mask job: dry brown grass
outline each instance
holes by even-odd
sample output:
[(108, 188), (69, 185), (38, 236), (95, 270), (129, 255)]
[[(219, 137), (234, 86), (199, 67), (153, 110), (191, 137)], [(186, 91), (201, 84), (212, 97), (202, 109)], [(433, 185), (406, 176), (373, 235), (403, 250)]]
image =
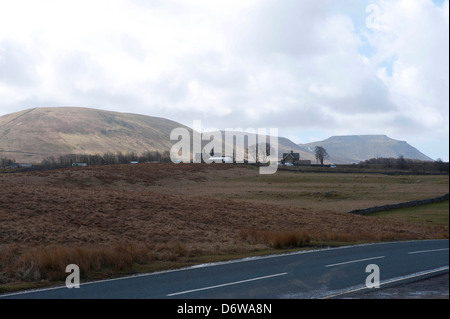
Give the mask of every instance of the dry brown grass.
[(65, 271), (67, 265), (74, 264), (79, 265), (81, 276), (86, 278), (113, 272), (118, 273), (132, 269), (135, 264), (145, 264), (158, 261), (173, 261), (190, 254), (184, 245), (179, 243), (157, 247), (146, 246), (135, 243), (116, 243), (112, 245), (39, 245), (27, 248), (15, 244), (2, 246), (0, 262), (3, 275), (2, 282), (9, 282), (13, 278), (20, 280), (32, 281), (47, 280), (51, 281), (62, 280), (68, 275)]
[[(315, 208), (301, 205), (301, 198), (289, 204), (269, 196), (267, 201), (248, 197), (248, 190), (258, 192), (266, 187), (282, 188), (284, 178), (299, 178), (288, 175), (265, 177), (258, 177), (256, 170), (231, 165), (165, 164), (140, 164), (66, 169), (42, 172), (0, 175), (0, 284), (46, 279), (53, 280), (64, 278), (66, 265), (73, 263), (78, 264), (83, 276), (89, 278), (94, 273), (106, 270), (110, 273), (133, 270), (136, 264), (148, 265), (160, 261), (175, 262), (206, 255), (247, 253), (262, 248), (298, 247), (319, 242), (350, 242), (440, 238), (448, 238), (448, 225), (429, 226), (375, 217), (351, 215), (330, 208), (333, 200), (346, 201), (340, 198), (315, 198)], [(354, 187), (345, 184), (342, 178), (335, 186), (346, 190)], [(310, 185), (322, 185), (308, 175)], [(437, 191), (446, 188), (435, 179)], [(417, 182), (405, 190), (409, 195), (413, 186), (422, 187)], [(376, 181), (372, 179), (369, 184), (377, 191)], [(434, 182), (426, 180), (429, 189)], [(369, 188), (360, 187), (365, 193)], [(224, 193), (217, 193), (222, 188)]]
[(137, 253), (128, 247), (119, 244), (113, 247), (93, 247), (73, 246), (69, 247), (60, 245), (56, 246), (38, 246), (26, 251), (15, 263), (16, 275), (21, 278), (34, 280), (41, 279), (59, 280), (63, 279), (66, 266), (70, 264), (77, 264), (80, 268), (81, 273), (85, 274), (89, 271), (94, 270), (98, 271), (105, 267), (117, 270), (122, 270), (130, 267), (141, 258)]
[(270, 246), (276, 249), (302, 247), (308, 245), (310, 242), (310, 236), (306, 232), (292, 231), (272, 231), (249, 229), (242, 229), (239, 233), (240, 238), (247, 241), (252, 244), (262, 243)]

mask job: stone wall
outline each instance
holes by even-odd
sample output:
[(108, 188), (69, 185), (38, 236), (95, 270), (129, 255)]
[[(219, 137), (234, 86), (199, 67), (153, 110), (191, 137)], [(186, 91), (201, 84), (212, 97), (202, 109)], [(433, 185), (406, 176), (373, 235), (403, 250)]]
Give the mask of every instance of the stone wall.
[(354, 210), (347, 213), (362, 215), (366, 215), (377, 212), (389, 210), (393, 209), (397, 209), (401, 208), (418, 206), (428, 204), (434, 203), (438, 203), (449, 199), (449, 195), (448, 193), (444, 195), (436, 198), (420, 200), (406, 202), (402, 203), (394, 204), (390, 204), (381, 206), (377, 206), (369, 208), (363, 209)]

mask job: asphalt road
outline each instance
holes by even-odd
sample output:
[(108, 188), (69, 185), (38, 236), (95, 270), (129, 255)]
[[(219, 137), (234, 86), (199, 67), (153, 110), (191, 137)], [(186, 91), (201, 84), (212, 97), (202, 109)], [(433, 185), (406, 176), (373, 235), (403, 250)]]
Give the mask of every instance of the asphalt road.
[[(32, 291), (28, 291), (5, 295), (0, 295), (0, 299), (6, 298), (39, 299), (141, 299), (145, 298), (156, 299), (249, 299), (332, 298), (347, 293), (369, 289), (366, 285), (367, 278), (374, 278), (368, 282), (374, 286), (378, 268), (380, 283), (382, 287), (404, 283), (410, 280), (442, 273), (448, 273), (449, 257), (449, 240), (426, 240), (362, 245), (318, 250), (243, 259), (236, 261), (208, 264), (171, 271), (145, 274), (110, 280), (81, 283), (80, 288), (68, 288), (64, 286)], [(376, 265), (377, 268), (372, 268), (366, 272), (367, 265)]]

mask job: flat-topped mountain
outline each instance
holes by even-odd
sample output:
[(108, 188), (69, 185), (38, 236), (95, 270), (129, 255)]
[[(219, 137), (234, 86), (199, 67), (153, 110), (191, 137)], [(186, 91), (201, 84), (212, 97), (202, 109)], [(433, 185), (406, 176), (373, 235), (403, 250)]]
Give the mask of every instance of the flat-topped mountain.
[(429, 161), (433, 160), (425, 155), (405, 141), (401, 141), (390, 138), (385, 135), (349, 135), (347, 136), (333, 136), (325, 140), (306, 144), (297, 144), (303, 149), (309, 151), (314, 151), (315, 146), (321, 146), (325, 148), (330, 157), (327, 161), (337, 163), (356, 163), (373, 158), (397, 158), (402, 155), (405, 158)]

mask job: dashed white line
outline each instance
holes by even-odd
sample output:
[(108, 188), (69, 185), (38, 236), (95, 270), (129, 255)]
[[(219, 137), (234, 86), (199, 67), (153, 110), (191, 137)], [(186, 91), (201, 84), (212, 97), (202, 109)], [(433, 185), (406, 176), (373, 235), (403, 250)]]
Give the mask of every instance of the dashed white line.
[(408, 254), (413, 254), (424, 253), (433, 252), (440, 251), (449, 250), (449, 248), (441, 248), (443, 249), (438, 249), (428, 250), (418, 251), (408, 252)]
[(339, 263), (332, 264), (326, 265), (324, 266), (327, 267), (331, 267), (346, 264), (359, 262), (363, 261), (372, 260), (376, 259), (385, 258), (385, 256), (377, 256), (379, 257), (374, 257), (362, 259), (347, 261)]
[(260, 277), (243, 280), (239, 281), (221, 284), (212, 286), (195, 289), (178, 292), (169, 294), (166, 296), (172, 296), (190, 293), (193, 292), (211, 289), (227, 286), (232, 285), (253, 281), (265, 279), (273, 277), (286, 275), (288, 273), (284, 272), (286, 273), (282, 273), (276, 274)]

